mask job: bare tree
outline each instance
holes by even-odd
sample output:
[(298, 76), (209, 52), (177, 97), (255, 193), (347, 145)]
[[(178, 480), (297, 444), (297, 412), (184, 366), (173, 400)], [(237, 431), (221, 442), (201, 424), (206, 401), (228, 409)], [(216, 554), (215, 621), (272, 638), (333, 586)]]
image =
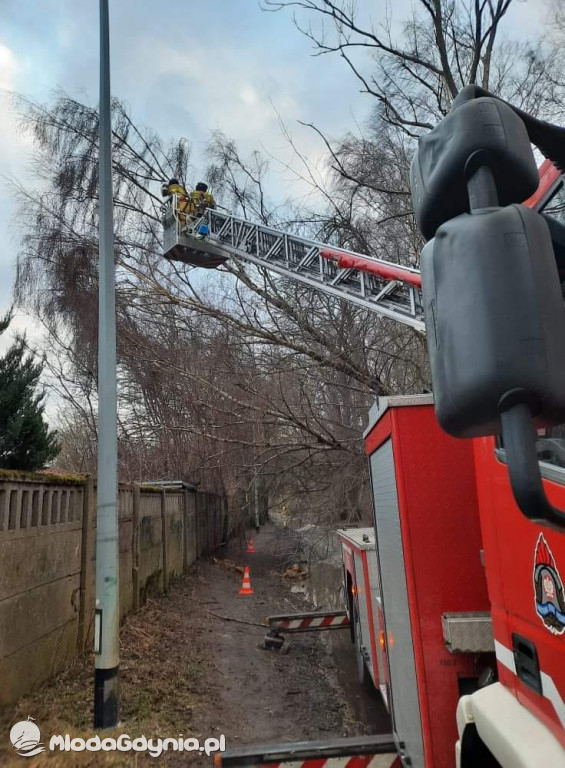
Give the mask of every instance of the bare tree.
[[(430, 128), (449, 110), (453, 98), (464, 85), (476, 83), (501, 95), (532, 113), (549, 115), (561, 110), (562, 92), (560, 73), (563, 61), (560, 50), (545, 48), (539, 40), (534, 43), (511, 41), (501, 36), (501, 29), (514, 0), (417, 0), (411, 16), (404, 22), (399, 33), (394, 30), (389, 11), (383, 21), (360, 19), (356, 3), (349, 0), (263, 0), (263, 9), (273, 11), (293, 9), (296, 27), (312, 41), (315, 55), (338, 54), (357, 78), (362, 91), (377, 99), (380, 119), (413, 137)], [(359, 56), (359, 51), (369, 57), (372, 65), (368, 73), (366, 60)]]
[[(113, 102), (119, 361), (119, 446), (123, 477), (190, 477), (227, 494), (234, 515), (251, 500), (256, 483), (275, 501), (307, 510), (314, 520), (360, 519), (367, 509), (367, 478), (360, 438), (370, 400), (377, 394), (418, 392), (430, 385), (423, 335), (234, 259), (210, 276), (162, 260), (159, 184), (174, 174), (186, 183), (193, 174), (186, 139), (166, 146), (148, 129), (137, 125), (120, 101)], [(416, 265), (421, 244), (412, 217), (408, 173), (415, 137), (444, 114), (459, 86), (476, 81), (545, 116), (559, 110), (558, 51), (504, 41), (499, 33), (512, 0), (482, 0), (467, 7), (462, 3), (421, 0), (400, 34), (393, 36), (391, 24), (362, 26), (352, 5), (325, 0), (265, 1), (271, 9), (287, 7), (331, 22), (324, 30), (312, 24), (304, 28), (319, 54), (339, 54), (377, 104), (365, 131), (331, 143), (320, 128), (310, 125), (327, 152), (329, 179), (319, 175), (281, 122), (296, 161), (292, 170), (313, 189), (310, 202), (272, 202), (266, 192), (271, 162), (256, 152), (244, 159), (233, 141), (218, 132), (211, 137), (208, 176), (220, 203), (247, 218), (400, 263)], [(51, 382), (67, 409), (62, 424), (68, 463), (92, 464), (96, 438), (97, 220), (97, 111), (60, 93), (52, 105), (40, 105), (18, 98), (23, 127), (35, 140), (35, 169), (42, 195), (17, 187), (25, 227), (16, 288), (19, 301), (33, 307), (46, 326)]]

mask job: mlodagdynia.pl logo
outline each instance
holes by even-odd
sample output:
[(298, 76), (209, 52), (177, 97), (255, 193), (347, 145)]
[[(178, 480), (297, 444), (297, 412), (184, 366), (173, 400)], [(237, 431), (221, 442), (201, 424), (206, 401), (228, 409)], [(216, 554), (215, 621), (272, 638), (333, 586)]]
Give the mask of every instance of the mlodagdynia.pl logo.
[(39, 754), (45, 750), (40, 741), (41, 736), (39, 728), (35, 724), (29, 715), (28, 720), (17, 723), (11, 728), (10, 735), (10, 739), (14, 747), (19, 755), (29, 757)]
[[(73, 738), (68, 734), (63, 735), (51, 735), (49, 742), (49, 750), (72, 751), (122, 751), (149, 752), (152, 757), (159, 757), (163, 752), (168, 750), (205, 753), (209, 756), (218, 751), (224, 752), (226, 748), (225, 743), (225, 735), (220, 734), (218, 738), (213, 737), (205, 739), (202, 743), (198, 738), (189, 737), (185, 739), (182, 734), (175, 738), (147, 738), (143, 735), (133, 739), (127, 734), (120, 734), (117, 738), (109, 737), (102, 739), (97, 735), (86, 740), (82, 738)], [(17, 723), (11, 728), (10, 739), (18, 754), (27, 757), (37, 755), (46, 750), (40, 741), (41, 735), (39, 729), (30, 716), (28, 720)]]

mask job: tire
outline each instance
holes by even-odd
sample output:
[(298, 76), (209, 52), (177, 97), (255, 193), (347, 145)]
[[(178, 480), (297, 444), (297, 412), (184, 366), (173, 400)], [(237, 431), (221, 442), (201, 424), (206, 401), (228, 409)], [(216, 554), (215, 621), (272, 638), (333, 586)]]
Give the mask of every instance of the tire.
[(360, 621), (357, 609), (355, 606), (353, 611), (355, 631), (355, 645), (357, 665), (357, 674), (359, 683), (362, 685), (366, 684), (369, 676), (361, 648), (361, 640)]

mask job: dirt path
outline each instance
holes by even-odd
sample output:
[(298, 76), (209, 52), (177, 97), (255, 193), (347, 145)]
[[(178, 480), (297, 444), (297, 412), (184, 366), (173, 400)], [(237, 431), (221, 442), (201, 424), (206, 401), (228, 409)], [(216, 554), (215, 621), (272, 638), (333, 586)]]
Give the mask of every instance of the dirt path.
[[(247, 554), (237, 542), (232, 542), (219, 557), (197, 564), (189, 575), (178, 582), (165, 597), (151, 602), (128, 620), (121, 634), (122, 726), (115, 733), (127, 733), (132, 737), (194, 737), (202, 740), (224, 734), (228, 748), (255, 742), (284, 742), (387, 731), (387, 721), (377, 697), (349, 680), (355, 673), (353, 647), (343, 638), (306, 634), (294, 636), (289, 654), (265, 651), (259, 646), (266, 631), (261, 625), (269, 614), (308, 610), (303, 596), (290, 593), (291, 584), (279, 575), (296, 542), (292, 531), (267, 525), (255, 539), (255, 554)], [(46, 741), (53, 732), (88, 738), (91, 733), (92, 658), (77, 663), (73, 668), (40, 691), (21, 700), (16, 707), (0, 716), (0, 764), (8, 766), (86, 766), (205, 765), (211, 762), (194, 753), (165, 752), (158, 759), (145, 754), (107, 752), (48, 753), (32, 759), (16, 758), (7, 737), (10, 725), (33, 715)], [(254, 595), (240, 598), (241, 574), (230, 568), (226, 560), (250, 566)], [(251, 623), (247, 625), (225, 620), (220, 616)]]
[[(314, 739), (330, 734), (335, 737), (374, 732), (374, 724), (368, 719), (364, 722), (358, 719), (359, 703), (343, 697), (340, 687), (332, 645), (314, 633), (293, 635), (289, 654), (265, 651), (259, 648), (265, 629), (213, 620), (216, 625), (210, 635), (209, 649), (211, 659), (215, 660), (219, 675), (213, 676), (218, 685), (217, 723), (223, 728), (229, 744)], [(238, 556), (235, 543), (227, 554), (234, 559), (250, 564), (254, 596), (243, 598), (237, 595), (240, 576), (206, 566), (201, 570), (201, 594), (215, 613), (251, 621), (264, 621), (266, 615), (308, 610), (303, 596), (290, 593), (290, 583), (277, 576), (294, 545), (293, 534), (289, 531), (269, 526), (255, 540), (255, 554)], [(354, 696), (364, 700), (366, 714), (370, 715), (376, 704), (366, 692), (356, 690)]]

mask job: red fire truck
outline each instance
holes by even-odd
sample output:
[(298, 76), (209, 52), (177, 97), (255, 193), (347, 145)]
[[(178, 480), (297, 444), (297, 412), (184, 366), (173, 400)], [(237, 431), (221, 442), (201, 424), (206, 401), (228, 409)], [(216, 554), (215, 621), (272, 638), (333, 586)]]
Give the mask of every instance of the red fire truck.
[[(360, 668), (368, 671), (391, 713), (397, 751), (413, 766), (565, 766), (565, 721), (562, 635), (565, 629), (560, 561), (565, 565), (565, 541), (560, 533), (535, 526), (518, 513), (508, 483), (503, 451), (491, 438), (470, 442), (454, 439), (441, 430), (434, 415), (431, 395), (383, 398), (372, 412), (365, 439), (373, 489), (375, 529), (340, 530), (348, 604)], [(552, 500), (565, 499), (565, 470), (557, 462), (563, 451), (559, 440), (542, 436), (538, 445)]]
[[(388, 737), (251, 747), (216, 756), (217, 764), (249, 766), (282, 764), (324, 766), (334, 759), (342, 766), (390, 765), (417, 768), (565, 768), (565, 542), (562, 510), (565, 506), (565, 429), (550, 418), (537, 420), (536, 471), (544, 480), (516, 489), (514, 432), (506, 444), (485, 428), (465, 425), (472, 440), (458, 440), (439, 428), (431, 395), (380, 399), (371, 413), (365, 439), (373, 490), (374, 528), (341, 531), (347, 610), (357, 651), (360, 676), (370, 675), (391, 714), (393, 733)], [(423, 331), (423, 303), (418, 272), (357, 254), (343, 252), (214, 211), (205, 215), (212, 255), (236, 256)], [(525, 204), (546, 214), (561, 283), (565, 274), (564, 195), (561, 174), (548, 160), (541, 166), (538, 190)], [(199, 265), (206, 256), (207, 242), (199, 241), (194, 256), (192, 232), (180, 232), (173, 205), (165, 224), (169, 229), (168, 256)], [(488, 195), (496, 186), (475, 157), (471, 178), (477, 170), (474, 189), (469, 186), (470, 214), (490, 214), (494, 209)], [(504, 231), (501, 247), (519, 255), (528, 244), (527, 230)], [(497, 105), (479, 104), (488, 141), (508, 138), (491, 119)], [(545, 126), (534, 120), (530, 140), (553, 151), (556, 142), (565, 145), (562, 135), (545, 134)], [(534, 348), (533, 367), (539, 363), (537, 339), (522, 339), (525, 360)], [(521, 163), (511, 140), (500, 145), (507, 162)], [(502, 204), (512, 209), (512, 180), (501, 184)], [(446, 175), (436, 183), (440, 189), (451, 184), (448, 158)], [(529, 173), (525, 163), (516, 172), (517, 184)], [(444, 194), (447, 208), (458, 201)], [(436, 141), (434, 152), (448, 144)], [(327, 615), (318, 624), (333, 624)], [(462, 129), (466, 142), (473, 132)], [(433, 156), (432, 173), (439, 164)]]

